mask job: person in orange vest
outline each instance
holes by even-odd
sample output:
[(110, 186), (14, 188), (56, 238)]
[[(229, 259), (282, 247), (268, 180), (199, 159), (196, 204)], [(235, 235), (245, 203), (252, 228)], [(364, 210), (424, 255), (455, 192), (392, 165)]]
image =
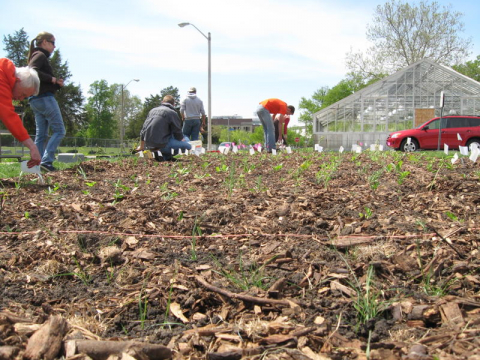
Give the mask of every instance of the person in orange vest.
[(30, 168), (41, 163), (41, 157), (38, 148), (30, 137), (19, 116), (15, 111), (12, 100), (22, 100), (33, 95), (39, 94), (40, 81), (37, 73), (34, 69), (27, 67), (16, 68), (12, 61), (5, 58), (0, 58), (0, 119), (13, 136), (30, 150), (30, 159), (26, 165)]
[(260, 102), (258, 107), (256, 113), (260, 120), (262, 124), (264, 132), (265, 147), (268, 153), (277, 148), (276, 147), (274, 120), (278, 114), (280, 115), (279, 119), (283, 124), (285, 115), (294, 115), (295, 109), (292, 105), (288, 105), (283, 101), (279, 99), (274, 98), (270, 98)]

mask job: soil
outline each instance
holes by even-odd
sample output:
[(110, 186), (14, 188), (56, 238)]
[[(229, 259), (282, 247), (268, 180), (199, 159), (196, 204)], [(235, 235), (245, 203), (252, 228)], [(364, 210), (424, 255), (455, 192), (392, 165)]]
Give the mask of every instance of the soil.
[(71, 168), (43, 175), (47, 184), (40, 184), (35, 174), (1, 180), (0, 201), (0, 347), (16, 347), (15, 358), (21, 358), (32, 332), (20, 333), (15, 322), (43, 324), (54, 315), (61, 315), (69, 324), (65, 339), (133, 340), (170, 347), (174, 359), (480, 359), (480, 225), (480, 166), (464, 157), (452, 166), (450, 159), (439, 159), (419, 153), (367, 152), (361, 154), (343, 153), (244, 154), (215, 154), (181, 156), (177, 162), (158, 162), (131, 157), (115, 162), (103, 160), (86, 161)]

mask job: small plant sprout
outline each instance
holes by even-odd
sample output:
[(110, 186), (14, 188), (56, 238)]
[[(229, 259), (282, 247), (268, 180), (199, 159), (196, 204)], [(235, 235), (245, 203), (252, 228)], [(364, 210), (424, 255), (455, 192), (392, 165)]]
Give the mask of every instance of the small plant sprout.
[(198, 260), (197, 259), (197, 253), (196, 249), (197, 241), (196, 237), (198, 236), (202, 236), (202, 232), (200, 227), (199, 225), (198, 218), (196, 218), (195, 221), (194, 226), (192, 230), (191, 252), (191, 259), (194, 261)]
[(372, 209), (368, 207), (364, 207), (364, 213), (360, 212), (359, 214), (360, 218), (370, 219), (373, 215)]

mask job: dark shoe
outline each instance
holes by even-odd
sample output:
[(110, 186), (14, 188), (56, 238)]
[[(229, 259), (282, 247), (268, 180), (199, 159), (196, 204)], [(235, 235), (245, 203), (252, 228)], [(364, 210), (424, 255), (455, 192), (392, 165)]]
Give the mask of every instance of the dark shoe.
[(46, 164), (41, 164), (40, 166), (42, 171), (43, 170), (45, 172), (52, 172), (58, 170), (52, 166), (54, 165)]

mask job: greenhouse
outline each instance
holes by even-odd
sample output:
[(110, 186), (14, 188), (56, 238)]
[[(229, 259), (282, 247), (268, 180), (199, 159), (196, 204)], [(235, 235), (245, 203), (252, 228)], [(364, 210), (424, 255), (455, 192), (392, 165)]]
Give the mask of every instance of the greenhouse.
[(424, 59), (357, 92), (314, 114), (314, 137), (316, 142), (327, 148), (345, 147), (354, 144), (373, 143), (384, 144), (389, 133), (399, 130), (417, 127), (433, 117), (441, 116), (442, 111), (440, 100), (442, 92), (444, 101), (443, 114), (480, 115), (480, 83), (449, 68), (427, 59)]

